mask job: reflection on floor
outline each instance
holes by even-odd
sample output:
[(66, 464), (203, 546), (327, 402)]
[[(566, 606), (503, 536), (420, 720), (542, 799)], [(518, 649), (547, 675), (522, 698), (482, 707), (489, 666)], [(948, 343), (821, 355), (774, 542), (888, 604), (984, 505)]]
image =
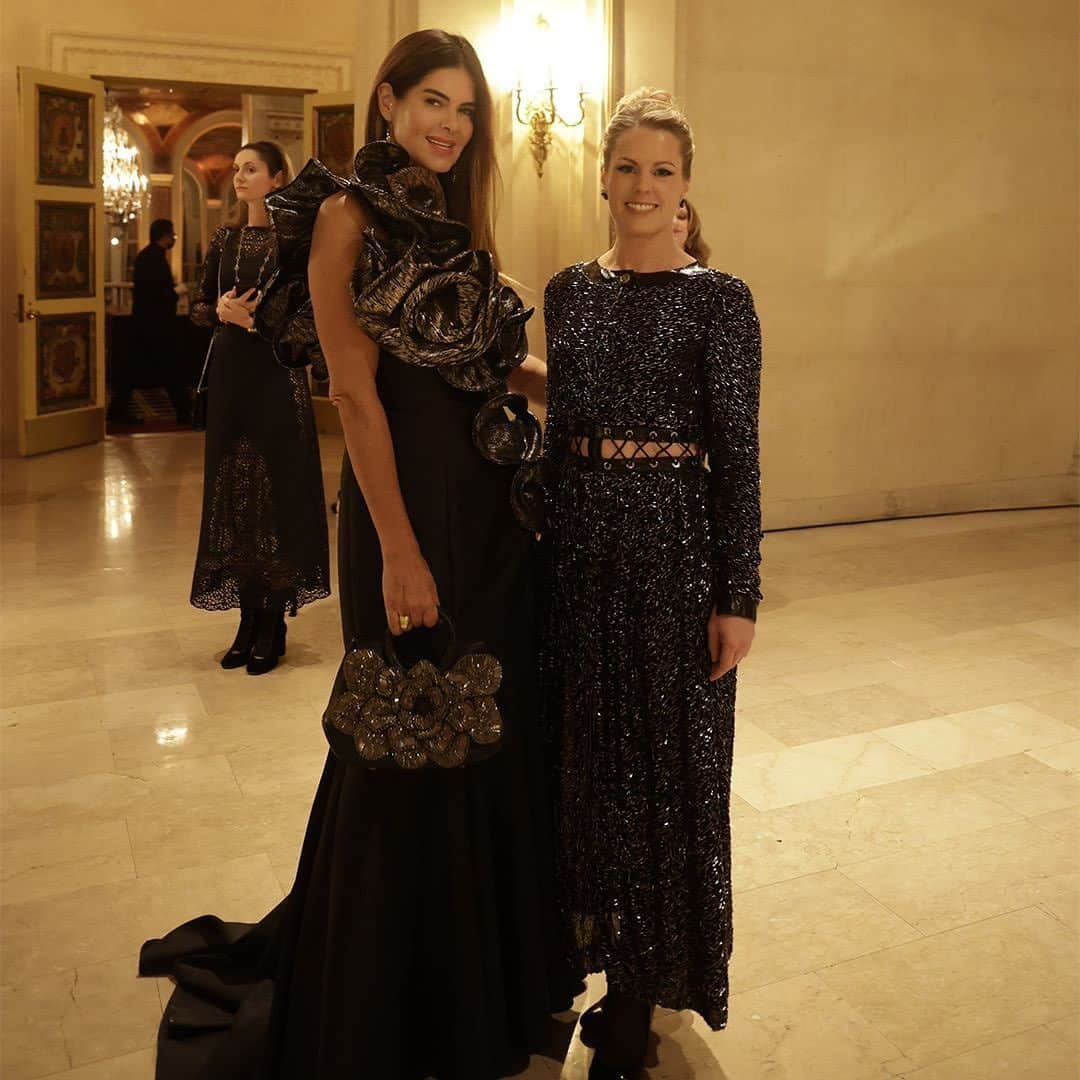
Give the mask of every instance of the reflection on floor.
[[(1078, 1054), (1077, 817), (1080, 800), (1080, 708), (1077, 700), (1076, 513), (1048, 510), (914, 520), (773, 534), (766, 539), (767, 596), (755, 650), (742, 671), (734, 807), (737, 938), (730, 1028), (715, 1036), (688, 1014), (661, 1013), (656, 1077), (719, 1080), (1068, 1080)], [(3, 516), (2, 729), (3, 893), (2, 897), (3, 1077), (108, 1080), (151, 1077), (155, 1028), (168, 985), (133, 978), (141, 939), (205, 911), (251, 920), (271, 907), (288, 887), (324, 747), (318, 720), (341, 646), (333, 600), (306, 609), (290, 630), (288, 662), (264, 679), (221, 670), (215, 662), (232, 637), (233, 618), (197, 612), (186, 605), (199, 511), (202, 439), (194, 433), (114, 439), (107, 444), (5, 465)], [(527, 1077), (585, 1079), (589, 1054), (574, 1038), (563, 1063), (536, 1057)], [(324, 447), (328, 500), (334, 496), (340, 444)], [(597, 980), (578, 1008), (602, 991)]]
[[(132, 406), (127, 417), (117, 419), (107, 418), (107, 430), (110, 435), (187, 432), (191, 430), (191, 422), (179, 422), (172, 403), (164, 387), (134, 389), (132, 396)], [(188, 389), (189, 398), (195, 391)]]

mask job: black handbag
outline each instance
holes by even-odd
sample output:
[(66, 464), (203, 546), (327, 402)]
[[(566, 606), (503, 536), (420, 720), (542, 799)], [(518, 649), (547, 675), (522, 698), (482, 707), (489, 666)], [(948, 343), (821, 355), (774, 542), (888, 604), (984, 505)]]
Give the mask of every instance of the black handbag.
[[(438, 627), (411, 630), (397, 644), (388, 630), (383, 641), (352, 646), (345, 654), (323, 720), (324, 732), (334, 754), (345, 762), (372, 768), (392, 768), (412, 771), (428, 768), (454, 768), (484, 760), (498, 751), (503, 735), (503, 722), (495, 696), (502, 682), (501, 664), (480, 642), (459, 648), (451, 617), (440, 607)], [(449, 640), (438, 663), (423, 654), (432, 653), (440, 637)], [(401, 653), (414, 653), (403, 661)]]

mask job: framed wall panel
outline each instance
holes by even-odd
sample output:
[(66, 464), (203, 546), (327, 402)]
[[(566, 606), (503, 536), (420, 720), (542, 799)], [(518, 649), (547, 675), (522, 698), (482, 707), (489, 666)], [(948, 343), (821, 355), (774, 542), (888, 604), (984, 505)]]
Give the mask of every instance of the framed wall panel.
[(72, 314), (42, 315), (36, 321), (37, 393), (37, 410), (40, 415), (96, 405), (96, 321), (94, 312), (77, 312)]
[(346, 105), (315, 105), (313, 110), (315, 121), (315, 140), (314, 155), (334, 173), (343, 176), (351, 175), (355, 153), (354, 138), (354, 107), (351, 103)]
[(95, 237), (94, 216), (95, 204), (37, 201), (37, 219), (36, 287), (38, 299), (84, 298), (94, 296)]
[(92, 95), (43, 85), (38, 87), (36, 108), (37, 118), (37, 183), (70, 187), (92, 187), (96, 181), (93, 172), (92, 134), (95, 121)]

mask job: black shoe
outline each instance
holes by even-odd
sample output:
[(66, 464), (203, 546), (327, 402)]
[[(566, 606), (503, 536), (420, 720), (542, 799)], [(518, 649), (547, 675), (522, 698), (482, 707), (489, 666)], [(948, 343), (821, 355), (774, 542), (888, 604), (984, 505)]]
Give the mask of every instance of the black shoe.
[(610, 992), (581, 1016), (581, 1039), (584, 1044), (597, 1049), (589, 1073), (589, 1080), (638, 1080), (642, 1075), (651, 1035), (650, 1031), (653, 1006), (622, 993)]
[(606, 995), (582, 1013), (579, 1021), (580, 1029), (580, 1039), (583, 1044), (592, 1049), (596, 1049), (602, 1037), (605, 1018), (604, 1007), (606, 1000)]
[(249, 609), (242, 609), (239, 627), (233, 643), (220, 661), (222, 667), (226, 669), (235, 669), (246, 665), (249, 661), (251, 650), (255, 640), (257, 623), (255, 610)]
[(641, 1067), (625, 1068), (606, 1064), (595, 1056), (589, 1068), (588, 1080), (644, 1080), (644, 1073)]
[(264, 611), (259, 613), (257, 634), (246, 667), (248, 675), (258, 675), (267, 673), (276, 667), (279, 659), (286, 652), (286, 627), (283, 613), (278, 611)]

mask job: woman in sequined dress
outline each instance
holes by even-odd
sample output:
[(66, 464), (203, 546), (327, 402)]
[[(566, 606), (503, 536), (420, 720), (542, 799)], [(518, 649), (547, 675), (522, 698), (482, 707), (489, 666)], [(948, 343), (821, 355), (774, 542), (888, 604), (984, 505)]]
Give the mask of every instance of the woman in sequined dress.
[(253, 309), (273, 270), (273, 247), (264, 199), (286, 181), (287, 164), (277, 144), (262, 140), (242, 146), (233, 163), (233, 181), (242, 222), (219, 228), (212, 237), (192, 315), (195, 321), (215, 328), (213, 345), (205, 374), (207, 405), (202, 521), (190, 600), (195, 607), (213, 611), (240, 608), (240, 624), (233, 642), (220, 661), (223, 668), (246, 667), (249, 674), (263, 674), (274, 668), (285, 649), (285, 612), (330, 595), (329, 556), (319, 448), (306, 372), (279, 366), (268, 343), (253, 332)]
[[(436, 624), (436, 602), (451, 615), (461, 641), (481, 641), (501, 662), (502, 745), (491, 759), (457, 769), (371, 770), (327, 755), (290, 895), (256, 927), (204, 916), (143, 947), (139, 971), (177, 978), (159, 1035), (158, 1080), (427, 1080), (491, 1080), (516, 1073), (549, 1044), (552, 1011), (567, 1008), (581, 985), (559, 933), (543, 743), (539, 735), (532, 569), (539, 460), (524, 468), (505, 409), (522, 403), (507, 391), (525, 358), (524, 309), (515, 293), (500, 282), (493, 256), (492, 201), (495, 168), (491, 99), (476, 53), (464, 38), (431, 29), (407, 36), (392, 49), (378, 73), (369, 103), (367, 138), (347, 179), (312, 161), (270, 204), (282, 270), (255, 316), (283, 363), (326, 361), (345, 436), (339, 523), (339, 574), (343, 637), (349, 645)], [(538, 453), (539, 424), (526, 413), (517, 416)]]
[(548, 356), (546, 598), (545, 702), (554, 746), (560, 891), (582, 964), (590, 971), (605, 970), (609, 995), (583, 1017), (582, 1038), (597, 1049), (591, 1077), (637, 1077), (644, 1056), (652, 1007), (696, 1010), (714, 1030), (727, 1023), (727, 962), (732, 948), (729, 806), (736, 668), (751, 646), (758, 600), (760, 523), (757, 424), (761, 338), (750, 291), (742, 281), (689, 260), (672, 233), (673, 214), (689, 186), (693, 149), (690, 127), (665, 93), (642, 90), (621, 101), (604, 135), (602, 181), (617, 235), (611, 251), (556, 274), (545, 291)]

